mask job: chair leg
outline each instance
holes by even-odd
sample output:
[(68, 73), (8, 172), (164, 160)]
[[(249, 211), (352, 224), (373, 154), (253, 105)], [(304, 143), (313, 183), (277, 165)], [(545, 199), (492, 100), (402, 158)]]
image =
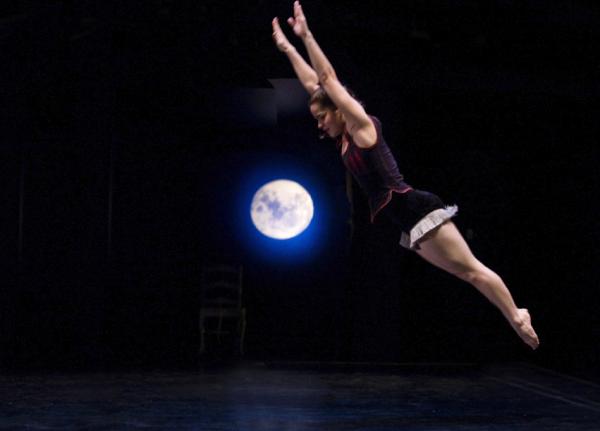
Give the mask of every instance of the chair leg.
[(204, 331), (201, 332), (200, 341), (200, 348), (199, 352), (201, 356), (202, 355), (205, 353), (205, 341), (204, 336), (205, 338)]
[(246, 327), (246, 316), (245, 309), (243, 309), (241, 313), (241, 317), (240, 340), (239, 350), (240, 356), (244, 356), (244, 342)]
[(200, 343), (199, 354), (199, 355), (203, 355), (205, 352), (206, 347), (205, 342), (205, 335), (204, 320), (202, 316), (201, 316), (199, 320)]
[(217, 336), (217, 342), (219, 346), (221, 344), (221, 340), (223, 321), (223, 316), (224, 315), (220, 314), (218, 319)]

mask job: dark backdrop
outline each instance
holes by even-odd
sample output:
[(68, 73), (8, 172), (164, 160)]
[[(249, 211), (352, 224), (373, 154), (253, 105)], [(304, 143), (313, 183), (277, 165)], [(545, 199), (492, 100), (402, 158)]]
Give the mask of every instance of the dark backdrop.
[[(1, 219), (2, 305), (0, 362), (5, 369), (56, 368), (184, 367), (196, 364), (198, 287), (201, 264), (217, 259), (242, 263), (245, 270), (244, 296), (248, 314), (247, 356), (254, 359), (366, 361), (530, 361), (559, 370), (598, 378), (599, 350), (597, 221), (600, 15), (595, 2), (577, 1), (422, 1), (400, 2), (392, 14), (389, 5), (351, 1), (303, 3), (312, 29), (342, 79), (384, 123), (384, 134), (409, 182), (461, 207), (456, 222), (479, 258), (502, 275), (519, 303), (530, 309), (543, 344), (538, 353), (528, 353), (497, 311), (472, 289), (399, 248), (396, 234), (388, 225), (369, 225), (363, 197), (354, 187), (354, 216), (346, 198), (344, 172), (333, 144), (318, 140), (315, 125), (302, 100), (293, 99), (300, 111), (264, 111), (275, 91), (269, 79), (294, 78), (287, 60), (272, 46), (270, 19), (288, 16), (292, 5), (281, 1), (207, 2), (165, 1), (7, 2), (0, 10), (0, 43), (2, 47), (2, 182), (5, 198)], [(281, 261), (257, 252), (241, 233), (236, 195), (254, 166), (282, 162), (300, 164), (320, 187), (327, 210), (320, 246), (302, 259)]]

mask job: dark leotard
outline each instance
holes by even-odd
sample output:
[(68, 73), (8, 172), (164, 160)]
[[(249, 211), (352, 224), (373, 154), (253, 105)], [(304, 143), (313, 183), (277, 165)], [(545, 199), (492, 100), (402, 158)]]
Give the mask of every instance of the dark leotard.
[(358, 148), (349, 134), (345, 134), (348, 141), (348, 146), (342, 157), (344, 164), (367, 195), (370, 209), (371, 222), (373, 222), (378, 212), (390, 202), (393, 192), (404, 193), (413, 189), (404, 180), (403, 176), (399, 171), (396, 161), (390, 149), (384, 140), (381, 129), (381, 122), (376, 117), (370, 116), (376, 129), (377, 139), (374, 146), (367, 148)]

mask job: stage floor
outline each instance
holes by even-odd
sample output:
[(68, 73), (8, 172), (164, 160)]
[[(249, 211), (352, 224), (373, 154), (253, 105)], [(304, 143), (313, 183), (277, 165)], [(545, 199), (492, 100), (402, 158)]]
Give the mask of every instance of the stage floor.
[(77, 429), (96, 430), (268, 430), (279, 431), (294, 430), (429, 431), (476, 430), (514, 431), (557, 430), (565, 431), (600, 430), (600, 385), (524, 364), (473, 366), (466, 364), (425, 364), (255, 363), (247, 362), (233, 366), (182, 372), (129, 372), (125, 373), (0, 375), (0, 429), (59, 430)]

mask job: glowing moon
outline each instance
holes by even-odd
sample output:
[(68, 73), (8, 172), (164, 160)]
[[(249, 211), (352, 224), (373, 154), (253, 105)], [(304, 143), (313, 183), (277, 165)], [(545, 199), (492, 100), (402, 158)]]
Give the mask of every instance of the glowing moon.
[(314, 209), (312, 200), (308, 192), (299, 184), (293, 181), (280, 179), (268, 183), (259, 188), (253, 197), (250, 210), (251, 218), (256, 228), (263, 234), (271, 238), (280, 239), (287, 239), (297, 236), (307, 228), (312, 220)]

